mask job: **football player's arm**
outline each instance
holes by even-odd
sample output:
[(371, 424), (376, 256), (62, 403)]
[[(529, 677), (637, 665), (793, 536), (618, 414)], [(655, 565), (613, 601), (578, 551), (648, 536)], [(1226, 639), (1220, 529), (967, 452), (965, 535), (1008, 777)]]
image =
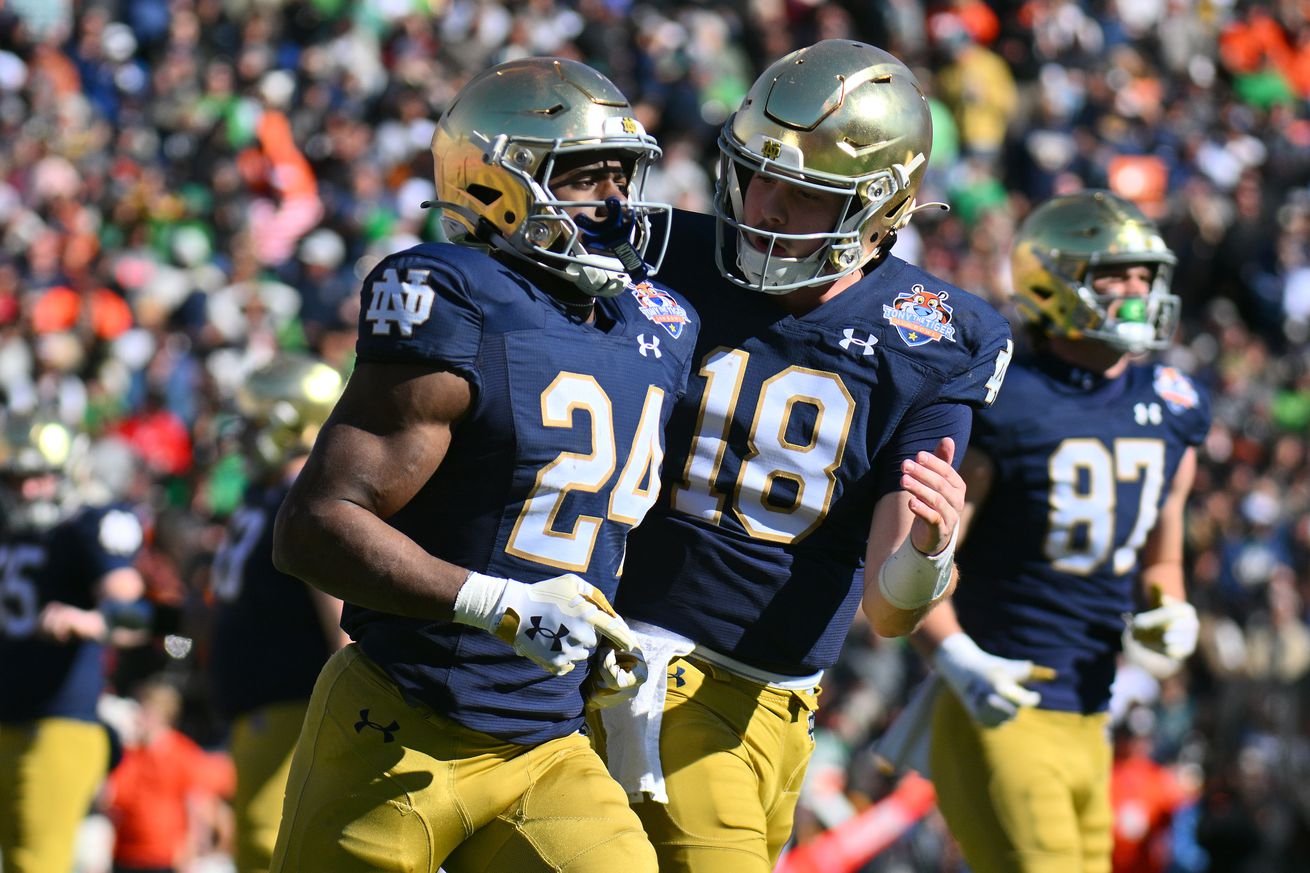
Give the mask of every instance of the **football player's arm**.
[(383, 612), (417, 618), (451, 620), (453, 602), (469, 571), (432, 555), (385, 521), (416, 494), (441, 464), (451, 439), (452, 427), (471, 406), (471, 385), (459, 375), (411, 364), (364, 362), (358, 365), (279, 512), (274, 527), (274, 562), (280, 570), (303, 580), (330, 596)]
[[(972, 447), (967, 450), (960, 467), (960, 474), (965, 484), (965, 499), (960, 514), (960, 529), (956, 545), (962, 544), (967, 534), (972, 520), (990, 492), (994, 474), (994, 465), (990, 457), (980, 450)], [(945, 597), (942, 603), (927, 615), (911, 637), (911, 642), (920, 655), (931, 660), (943, 640), (962, 630), (950, 599)]]
[[(40, 634), (57, 642), (67, 642), (73, 640), (106, 640), (116, 628), (124, 628), (130, 632), (142, 631), (149, 623), (151, 606), (144, 600), (145, 584), (140, 573), (132, 566), (111, 569), (101, 577), (96, 586), (97, 608), (84, 609), (57, 601), (46, 604), (39, 617), (38, 624)], [(120, 644), (142, 643), (145, 639), (130, 635), (122, 639), (114, 638), (110, 641)]]
[[(413, 498), (443, 462), (454, 426), (470, 408), (473, 389), (464, 377), (414, 364), (365, 362), (358, 366), (279, 511), (274, 528), (274, 560), (276, 567), (339, 599), (382, 612), (415, 618), (460, 622), (494, 634), (548, 671), (562, 676), (587, 659), (602, 633), (626, 649), (637, 643), (600, 592), (573, 573), (530, 584), (474, 572), (438, 558), (385, 521)], [(528, 615), (546, 624), (567, 626), (568, 633), (556, 638), (533, 634)]]
[(864, 610), (875, 632), (882, 636), (903, 636), (914, 630), (932, 607), (949, 594), (956, 581), (953, 561), (954, 539), (964, 501), (965, 484), (952, 464), (956, 446), (953, 438), (943, 437), (932, 452), (922, 451), (900, 463), (901, 489), (882, 495), (875, 507), (867, 544)]
[(1140, 554), (1140, 579), (1149, 609), (1136, 614), (1132, 620), (1132, 633), (1140, 643), (1180, 664), (1195, 650), (1200, 624), (1195, 609), (1187, 602), (1184, 580), (1184, 510), (1195, 476), (1197, 464), (1195, 450), (1190, 447), (1184, 454), (1156, 523)]
[[(1036, 706), (1040, 701), (1040, 693), (1025, 684), (1054, 678), (1054, 671), (1029, 661), (1004, 658), (984, 652), (962, 628), (952, 602), (948, 599), (930, 612), (910, 639), (915, 648), (945, 681), (975, 721), (986, 726), (996, 726), (1013, 718), (1021, 707)], [(960, 541), (966, 536), (971, 522), (989, 495), (994, 479), (994, 463), (985, 452), (970, 447), (961, 466), (961, 475), (966, 485), (965, 505), (961, 513)]]

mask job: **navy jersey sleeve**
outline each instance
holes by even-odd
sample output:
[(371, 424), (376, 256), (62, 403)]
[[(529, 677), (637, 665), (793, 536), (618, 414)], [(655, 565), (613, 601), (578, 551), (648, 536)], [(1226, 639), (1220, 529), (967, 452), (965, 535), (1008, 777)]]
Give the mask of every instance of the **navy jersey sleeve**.
[(1199, 387), (1187, 376), (1172, 366), (1161, 364), (1154, 366), (1152, 376), (1155, 393), (1164, 401), (1171, 415), (1173, 426), (1184, 443), (1190, 446), (1200, 446), (1208, 433), (1211, 421), (1211, 411), (1208, 393)]
[(97, 584), (102, 577), (115, 570), (132, 566), (143, 542), (143, 533), (140, 522), (133, 513), (121, 506), (85, 508), (53, 531), (50, 549), (49, 582), (45, 595), (47, 600), (56, 600), (83, 608), (92, 608), (98, 595)]
[(88, 509), (78, 520), (76, 526), (80, 533), (81, 549), (90, 577), (98, 579), (111, 571), (131, 566), (143, 543), (144, 535), (139, 519), (126, 508), (117, 506)]
[(956, 449), (952, 464), (958, 470), (970, 438), (973, 412), (966, 404), (949, 402), (933, 404), (910, 414), (897, 430), (882, 456), (883, 460), (877, 478), (878, 497), (900, 489), (901, 463), (904, 459), (913, 457), (920, 451), (933, 452), (942, 438), (949, 436), (955, 441)]
[(977, 305), (963, 314), (976, 323), (967, 334), (976, 338), (970, 355), (966, 356), (963, 368), (949, 376), (938, 399), (964, 403), (976, 408), (985, 408), (995, 401), (1001, 389), (1014, 349), (1009, 322), (1001, 314), (980, 299)]
[(460, 251), (454, 246), (428, 244), (386, 257), (369, 275), (362, 285), (357, 355), (363, 361), (424, 364), (456, 373), (478, 386), (476, 361), (482, 339), (483, 311), (475, 296), (477, 258), (483, 258), (490, 266), (491, 260), (480, 254)]

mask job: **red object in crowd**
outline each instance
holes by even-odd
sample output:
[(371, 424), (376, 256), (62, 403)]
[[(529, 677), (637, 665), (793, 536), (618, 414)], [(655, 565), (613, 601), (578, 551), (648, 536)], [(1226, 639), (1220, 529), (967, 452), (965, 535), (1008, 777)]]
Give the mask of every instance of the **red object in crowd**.
[[(66, 286), (56, 286), (43, 293), (34, 306), (32, 313), (32, 329), (39, 334), (67, 331), (73, 328), (83, 317), (84, 297)], [(89, 322), (96, 336), (104, 340), (114, 339), (132, 327), (132, 313), (130, 307), (122, 297), (105, 288), (98, 288), (86, 296), (85, 303), (90, 307)]]
[(935, 803), (935, 791), (930, 781), (910, 772), (905, 775), (890, 794), (852, 818), (811, 840), (794, 848), (780, 859), (773, 873), (853, 873), (897, 840), (932, 809)]
[(1169, 832), (1174, 811), (1188, 799), (1187, 793), (1171, 770), (1155, 762), (1146, 754), (1135, 753), (1114, 762), (1111, 780), (1111, 801), (1114, 812), (1114, 838), (1112, 865), (1113, 873), (1164, 873), (1170, 862)]
[(179, 476), (191, 468), (192, 460), (192, 444), (186, 425), (178, 416), (165, 409), (159, 408), (145, 411), (122, 422), (113, 431), (128, 441), (133, 450), (153, 472)]
[(230, 760), (222, 754), (208, 753), (181, 732), (170, 728), (147, 746), (127, 748), (121, 762), (110, 774), (107, 785), (107, 811), (115, 829), (114, 862), (129, 868), (171, 868), (185, 854), (189, 837), (188, 803), (197, 795), (231, 796), (235, 786), (235, 772)]

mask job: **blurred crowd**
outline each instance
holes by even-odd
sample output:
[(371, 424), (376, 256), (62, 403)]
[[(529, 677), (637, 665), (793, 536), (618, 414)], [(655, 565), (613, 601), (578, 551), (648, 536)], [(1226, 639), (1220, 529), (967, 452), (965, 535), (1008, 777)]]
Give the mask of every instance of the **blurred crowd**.
[[(430, 139), (438, 115), (468, 77), (497, 62), (538, 53), (574, 57), (606, 73), (625, 91), (666, 152), (650, 195), (692, 210), (709, 211), (719, 127), (767, 62), (815, 39), (849, 36), (887, 48), (913, 67), (933, 105), (934, 147), (922, 201), (945, 201), (951, 211), (922, 211), (897, 243), (897, 254), (1005, 307), (1010, 237), (1034, 201), (1078, 187), (1109, 187), (1156, 217), (1180, 260), (1173, 289), (1184, 298), (1184, 329), (1167, 359), (1208, 386), (1216, 411), (1189, 510), (1188, 585), (1203, 622), (1202, 646), (1183, 674), (1162, 680), (1126, 662), (1116, 693), (1117, 748), (1171, 786), (1158, 816), (1124, 788), (1141, 851), (1132, 871), (1297, 871), (1310, 859), (1310, 610), (1310, 3), (1305, 0), (843, 0), (3, 0), (0, 4), (0, 392), (9, 411), (51, 413), (106, 447), (81, 475), (134, 505), (149, 534), (139, 563), (157, 610), (151, 642), (119, 651), (110, 667), (119, 693), (161, 676), (182, 693), (172, 721), (201, 748), (222, 749), (226, 726), (213, 714), (204, 677), (210, 564), (245, 482), (233, 398), (243, 379), (280, 350), (308, 351), (345, 373), (352, 365), (359, 281), (383, 254), (433, 237)], [(819, 746), (800, 816), (802, 838), (845, 821), (891, 788), (868, 750), (925, 669), (904, 643), (875, 638), (857, 624), (841, 663), (827, 676)], [(933, 817), (859, 870), (961, 870), (940, 822)], [(222, 842), (221, 822), (197, 837), (200, 856)]]

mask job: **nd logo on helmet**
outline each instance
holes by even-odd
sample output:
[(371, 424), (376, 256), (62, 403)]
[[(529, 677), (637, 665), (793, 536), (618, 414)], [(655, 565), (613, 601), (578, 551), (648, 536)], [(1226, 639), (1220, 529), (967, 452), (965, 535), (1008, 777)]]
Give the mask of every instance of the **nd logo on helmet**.
[(772, 160), (778, 158), (781, 153), (781, 143), (775, 140), (770, 139), (766, 139), (763, 144), (761, 151), (764, 157)]

